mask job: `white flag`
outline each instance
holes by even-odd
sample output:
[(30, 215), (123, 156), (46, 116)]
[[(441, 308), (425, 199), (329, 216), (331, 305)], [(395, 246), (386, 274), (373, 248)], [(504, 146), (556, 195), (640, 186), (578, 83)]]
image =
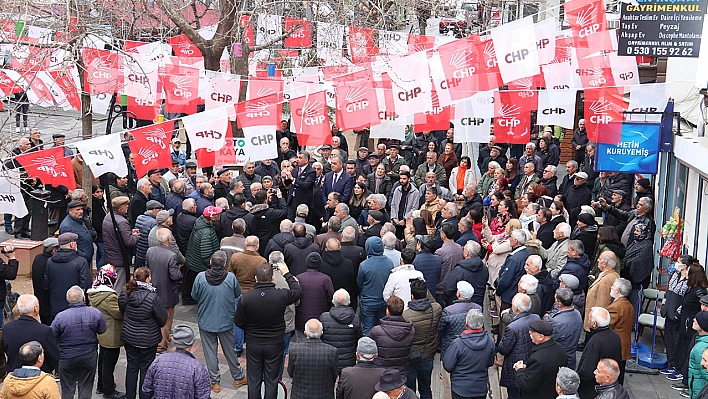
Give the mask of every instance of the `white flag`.
[(399, 32), (379, 30), (378, 32), (379, 42), (379, 53), (387, 55), (404, 55), (408, 54), (408, 34)]
[[(476, 142), (477, 143), (487, 142), (489, 140), (492, 115), (493, 113), (493, 101), (492, 104), (492, 113), (487, 116), (483, 116), (475, 113), (481, 108), (487, 107), (480, 107), (478, 102), (479, 98), (486, 98), (472, 96), (456, 103), (455, 108), (454, 120), (455, 130), (455, 141), (462, 143)], [(493, 91), (483, 92), (486, 93), (492, 93), (492, 101), (493, 99)]]
[(636, 61), (636, 57), (632, 56), (618, 56), (616, 52), (611, 52), (606, 55), (609, 57), (613, 78), (616, 86), (631, 86), (640, 84), (637, 62)]
[(553, 61), (555, 57), (555, 53), (556, 23), (554, 19), (547, 19), (534, 24), (534, 29), (536, 37), (536, 45), (538, 54), (539, 65), (547, 64)]
[(479, 92), (470, 97), (469, 99), (474, 107), (475, 116), (479, 117), (490, 118), (494, 117), (494, 93), (499, 90), (495, 89), (494, 90), (484, 91)]
[(278, 149), (276, 141), (274, 126), (253, 126), (251, 127), (244, 127), (243, 130), (246, 143), (245, 142), (244, 150), (246, 158), (251, 161), (260, 161), (266, 159), (273, 159), (278, 157)]
[(576, 88), (573, 76), (576, 75), (572, 70), (571, 66), (571, 62), (564, 62), (560, 63), (555, 63), (543, 65), (542, 68), (547, 90), (558, 90)]
[(187, 133), (193, 149), (205, 148), (214, 151), (219, 151), (225, 144), (225, 139), (228, 128), (229, 121), (227, 107), (222, 107), (214, 110), (198, 113), (182, 118), (183, 125)]
[(538, 100), (537, 125), (559, 125), (565, 128), (572, 129), (574, 126), (575, 106), (577, 90), (540, 90)]
[(20, 190), (20, 172), (15, 169), (6, 170), (0, 171), (0, 212), (2, 213), (15, 215), (16, 217), (21, 218), (27, 215), (28, 211)]
[(500, 26), (491, 30), (491, 34), (494, 46), (500, 72), (503, 82), (507, 83), (518, 79), (537, 75), (540, 71), (539, 66), (539, 62), (533, 18), (530, 16)]
[(392, 81), (392, 93), (395, 107), (397, 115), (408, 115), (432, 110), (431, 83), (428, 65), (428, 60), (426, 52), (418, 52), (411, 55), (394, 60), (389, 63), (387, 72)]
[(261, 45), (277, 39), (282, 35), (282, 26), (280, 16), (273, 15), (258, 14), (258, 29), (256, 35), (256, 45)]
[(223, 73), (216, 73), (216, 75), (209, 80), (209, 85), (206, 89), (205, 98), (205, 110), (211, 110), (229, 105), (229, 110), (234, 110), (233, 115), (230, 115), (232, 121), (235, 121), (235, 110), (234, 105), (238, 103), (239, 99), (241, 84), (240, 76)]
[(384, 138), (397, 139), (403, 141), (405, 140), (405, 125), (413, 123), (413, 115), (403, 116), (397, 116), (394, 112), (380, 111), (379, 116), (381, 123), (370, 127), (370, 138)]
[[(663, 112), (666, 108), (668, 101), (668, 96), (665, 83), (647, 85), (635, 85), (630, 88), (630, 99), (628, 111), (637, 112)], [(635, 121), (643, 121), (660, 122), (662, 115), (658, 114), (627, 114), (627, 119)]]
[(447, 80), (441, 60), (438, 52), (434, 52), (429, 61), (430, 75), (436, 92), (438, 96), (439, 106), (444, 107), (451, 105), (451, 97)]
[(317, 57), (325, 60), (326, 65), (333, 65), (339, 63), (342, 59), (342, 50), (345, 28), (343, 25), (333, 24), (322, 22), (317, 22)]
[(150, 60), (152, 57), (140, 55), (135, 55), (132, 57), (123, 57), (124, 63), (124, 92), (137, 99), (145, 102), (145, 104), (155, 104), (158, 98), (157, 86), (158, 82), (158, 62)]
[(76, 142), (76, 146), (86, 163), (90, 168), (94, 176), (98, 177), (106, 173), (111, 172), (119, 176), (128, 176), (128, 170), (122, 150), (121, 145), (121, 133), (99, 136), (88, 140)]

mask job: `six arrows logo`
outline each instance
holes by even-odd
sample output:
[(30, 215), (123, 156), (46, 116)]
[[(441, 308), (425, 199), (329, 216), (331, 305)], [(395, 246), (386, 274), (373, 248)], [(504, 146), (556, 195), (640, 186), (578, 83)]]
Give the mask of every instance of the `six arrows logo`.
[(589, 107), (589, 108), (593, 113), (598, 114), (606, 114), (610, 112), (612, 108), (612, 104), (610, 101), (606, 100), (596, 100), (592, 102), (592, 103)]
[(142, 157), (143, 158), (141, 162), (142, 165), (146, 165), (148, 164), (155, 159), (159, 158), (159, 153), (156, 149), (155, 146), (157, 145), (152, 145), (148, 147), (144, 147), (139, 150), (138, 155)]
[(183, 98), (188, 99), (193, 96), (190, 90), (191, 88), (192, 79), (186, 76), (176, 76), (171, 79), (175, 87), (173, 90), (174, 95)]
[(36, 158), (30, 162), (39, 165), (37, 169), (47, 173), (54, 177), (61, 175), (62, 177), (66, 177), (66, 172), (57, 170), (58, 168), (58, 163), (54, 156), (48, 156), (44, 157)]
[(448, 63), (456, 69), (460, 69), (466, 66), (467, 66), (467, 61), (466, 52), (462, 51), (458, 51), (458, 52), (453, 53)]
[(157, 145), (162, 149), (166, 148), (165, 140), (168, 138), (166, 133), (163, 128), (157, 128), (159, 129), (149, 130), (145, 132), (145, 139)]
[(513, 104), (505, 104), (500, 107), (499, 112), (498, 112), (501, 118), (510, 119), (508, 118), (513, 118), (519, 115), (520, 113), (521, 107), (517, 105)]
[(582, 28), (584, 28), (589, 25), (593, 23), (595, 18), (594, 17), (596, 13), (594, 5), (590, 4), (585, 8), (580, 11), (576, 19), (576, 23)]

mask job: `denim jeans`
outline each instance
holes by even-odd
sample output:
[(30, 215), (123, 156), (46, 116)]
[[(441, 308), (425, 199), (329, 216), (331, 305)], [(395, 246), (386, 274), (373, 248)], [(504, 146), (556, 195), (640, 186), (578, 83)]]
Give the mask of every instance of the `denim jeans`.
[(12, 229), (12, 214), (4, 214), (4, 227), (6, 231)]
[(96, 245), (96, 270), (100, 269), (104, 264), (104, 243), (102, 242), (97, 242)]
[(380, 319), (386, 316), (386, 304), (382, 302), (383, 303), (370, 303), (360, 302), (360, 317), (362, 328), (363, 335), (366, 336), (371, 329), (376, 325), (380, 324)]
[(78, 399), (91, 399), (96, 370), (98, 357), (97, 351), (94, 351), (89, 354), (73, 358), (60, 360), (59, 365), (59, 374), (62, 397), (69, 397), (73, 398), (78, 384)]
[(406, 384), (414, 393), (416, 390), (416, 381), (420, 399), (432, 399), (431, 384), (432, 373), (434, 365), (434, 358), (427, 359), (424, 359), (418, 364), (409, 363)]
[(147, 348), (140, 348), (125, 343), (126, 358), (127, 358), (125, 382), (127, 399), (135, 399), (138, 395), (141, 399), (145, 396), (142, 391), (142, 387), (148, 368), (155, 358), (157, 349), (157, 345)]
[(288, 353), (289, 348), (291, 339), (293, 335), (294, 331), (289, 331), (291, 332), (286, 332), (284, 336), (284, 345), (283, 359), (280, 374), (279, 380), (282, 380), (283, 375), (284, 371), (284, 368), (286, 357)]
[[(237, 352), (241, 352), (243, 351), (244, 339), (244, 331), (238, 327), (239, 326), (234, 325), (234, 341), (235, 351)], [(237, 297), (235, 301), (236, 307), (235, 305), (236, 311), (242, 295), (238, 297)]]

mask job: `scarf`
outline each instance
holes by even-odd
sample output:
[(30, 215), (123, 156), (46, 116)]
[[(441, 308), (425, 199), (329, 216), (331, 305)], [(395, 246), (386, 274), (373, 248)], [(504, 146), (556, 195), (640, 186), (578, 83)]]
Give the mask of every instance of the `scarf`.
[(458, 166), (458, 172), (456, 178), (456, 189), (458, 190), (462, 190), (465, 188), (464, 183), (465, 178), (467, 169), (467, 167)]
[(208, 283), (212, 286), (218, 286), (224, 281), (228, 274), (228, 271), (223, 267), (218, 269), (212, 268), (207, 269), (205, 273), (205, 277)]
[(150, 283), (143, 282), (138, 280), (135, 280), (136, 283), (138, 287), (141, 287), (147, 289), (152, 292), (156, 292), (156, 288)]

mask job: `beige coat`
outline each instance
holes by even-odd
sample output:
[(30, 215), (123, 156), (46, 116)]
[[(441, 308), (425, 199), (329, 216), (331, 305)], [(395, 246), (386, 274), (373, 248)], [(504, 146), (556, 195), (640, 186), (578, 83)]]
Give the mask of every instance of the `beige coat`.
[(123, 344), (120, 339), (122, 327), (123, 315), (119, 308), (118, 301), (118, 294), (112, 289), (106, 286), (102, 285), (95, 288), (92, 288), (87, 291), (91, 306), (97, 309), (103, 314), (107, 328), (105, 333), (98, 335), (99, 345), (106, 348), (120, 348)]
[(615, 270), (610, 270), (599, 275), (597, 279), (589, 288), (586, 296), (584, 328), (585, 332), (590, 331), (590, 320), (589, 315), (591, 307), (600, 307), (607, 308), (612, 303), (613, 299), (610, 295), (610, 289), (614, 282), (619, 276)]
[(0, 398), (5, 399), (59, 399), (60, 397), (58, 386), (53, 376), (41, 371), (39, 376), (26, 378), (18, 378), (11, 374), (5, 378), (0, 394)]

